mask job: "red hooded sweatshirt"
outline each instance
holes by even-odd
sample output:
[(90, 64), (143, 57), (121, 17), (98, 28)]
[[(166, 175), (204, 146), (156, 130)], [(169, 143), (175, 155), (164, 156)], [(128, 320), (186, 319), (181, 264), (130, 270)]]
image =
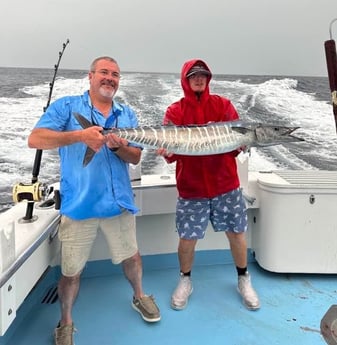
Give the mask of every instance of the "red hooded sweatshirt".
[[(235, 158), (239, 151), (232, 151), (234, 152), (212, 155), (197, 156), (175, 155), (166, 159), (170, 163), (176, 161), (176, 179), (179, 196), (185, 198), (211, 198), (228, 192), (240, 186)], [(206, 124), (210, 122), (231, 121), (239, 119), (236, 109), (229, 100), (221, 96), (210, 94), (209, 89), (209, 83), (211, 79), (211, 75), (207, 77), (207, 86), (205, 90), (199, 97), (194, 93), (190, 87), (188, 78), (186, 76), (189, 70), (196, 64), (202, 64), (209, 72), (210, 70), (206, 63), (201, 60), (195, 59), (186, 62), (182, 67), (181, 76), (181, 83), (184, 94), (183, 98), (168, 107), (163, 122), (164, 125), (172, 124), (177, 125), (185, 125)]]

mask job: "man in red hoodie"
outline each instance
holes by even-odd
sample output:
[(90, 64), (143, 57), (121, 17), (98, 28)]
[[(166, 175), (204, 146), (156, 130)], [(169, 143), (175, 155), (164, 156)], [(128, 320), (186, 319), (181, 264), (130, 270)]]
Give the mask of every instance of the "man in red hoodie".
[[(180, 279), (171, 299), (171, 307), (177, 310), (184, 309), (193, 290), (191, 275), (197, 239), (203, 239), (209, 220), (215, 231), (225, 231), (230, 244), (231, 251), (238, 274), (238, 290), (242, 297), (244, 305), (251, 310), (257, 310), (260, 306), (259, 299), (251, 283), (250, 275), (247, 269), (247, 247), (245, 233), (247, 229), (247, 215), (245, 203), (241, 192), (235, 157), (239, 154), (240, 149), (228, 153), (202, 156), (192, 156), (171, 154), (164, 149), (157, 150), (170, 163), (176, 161), (176, 178), (179, 197), (177, 202), (176, 217), (176, 225), (179, 236), (178, 254), (180, 265)], [(163, 121), (164, 125), (193, 125), (206, 124), (210, 122), (231, 121), (239, 119), (238, 114), (232, 103), (227, 99), (218, 95), (210, 94), (209, 85), (212, 75), (210, 69), (203, 60), (194, 59), (184, 63), (181, 73), (181, 81), (184, 97), (168, 107)]]

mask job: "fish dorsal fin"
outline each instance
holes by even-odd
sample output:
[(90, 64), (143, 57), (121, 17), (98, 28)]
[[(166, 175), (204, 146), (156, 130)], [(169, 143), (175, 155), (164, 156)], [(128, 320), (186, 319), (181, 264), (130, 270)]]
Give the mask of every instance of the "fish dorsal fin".
[(73, 114), (76, 119), (79, 123), (83, 129), (88, 128), (93, 126), (95, 124), (93, 124), (82, 115), (76, 112), (73, 113)]
[[(80, 114), (76, 112), (73, 113), (73, 114), (76, 119), (79, 123), (83, 129), (88, 128), (93, 126), (95, 124), (93, 124), (83, 116)], [(84, 167), (87, 166), (94, 156), (96, 152), (89, 147), (87, 147), (83, 160), (83, 165)]]
[(87, 147), (83, 160), (83, 165), (84, 167), (88, 165), (94, 156), (96, 152), (89, 147)]

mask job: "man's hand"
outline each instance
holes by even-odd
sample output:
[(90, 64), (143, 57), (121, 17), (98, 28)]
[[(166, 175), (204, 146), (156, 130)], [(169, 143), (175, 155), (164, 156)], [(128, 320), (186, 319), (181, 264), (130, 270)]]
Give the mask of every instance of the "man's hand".
[(93, 126), (82, 130), (81, 133), (81, 141), (83, 142), (89, 147), (96, 152), (98, 152), (103, 145), (104, 145), (106, 141), (106, 137), (102, 135), (101, 130), (102, 132), (103, 128), (98, 126)]
[(122, 146), (126, 146), (128, 145), (128, 141), (126, 139), (118, 137), (116, 134), (115, 134), (110, 133), (106, 135), (106, 145), (111, 149), (117, 149), (121, 147)]
[(241, 152), (246, 153), (249, 149), (250, 148), (245, 145), (244, 145), (240, 147), (236, 150), (240, 153)]
[(168, 151), (164, 148), (160, 148), (156, 150), (156, 154), (159, 155), (163, 156), (164, 157), (172, 157), (173, 155), (173, 153), (166, 152)]

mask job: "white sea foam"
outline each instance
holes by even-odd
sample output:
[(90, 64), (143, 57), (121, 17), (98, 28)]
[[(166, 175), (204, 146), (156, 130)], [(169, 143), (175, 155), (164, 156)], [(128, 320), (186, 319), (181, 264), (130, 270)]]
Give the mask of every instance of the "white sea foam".
[[(245, 83), (240, 80), (232, 81), (215, 81), (216, 89), (222, 88), (226, 93), (229, 89), (229, 93), (242, 118), (252, 120), (261, 121), (265, 123), (273, 123), (300, 127), (294, 134), (299, 136), (306, 140), (307, 143), (312, 145), (313, 150), (305, 153), (312, 156), (312, 160), (319, 159), (328, 161), (336, 152), (336, 133), (332, 108), (328, 102), (317, 100), (313, 94), (308, 93), (297, 90), (297, 80), (290, 78), (282, 79), (271, 79), (262, 83), (252, 84)], [(282, 156), (295, 168), (302, 169), (307, 169), (310, 165), (302, 160), (294, 164), (294, 157), (289, 153)], [(257, 157), (251, 160), (251, 166), (255, 169), (260, 169), (267, 164), (266, 159), (260, 159), (261, 166), (257, 161)], [(253, 109), (255, 113), (261, 109), (265, 111), (256, 118), (252, 114)], [(272, 152), (276, 153), (279, 147), (275, 147)], [(270, 164), (270, 159), (275, 159), (276, 156), (267, 158)], [(279, 168), (276, 164), (275, 169)]]
[[(221, 94), (231, 99), (238, 110), (241, 118), (245, 120), (296, 126), (301, 127), (294, 133), (307, 140), (296, 149), (285, 146), (276, 146), (269, 150), (252, 149), (249, 160), (249, 170), (273, 170), (286, 168), (307, 169), (322, 167), (335, 169), (337, 165), (337, 156), (336, 152), (337, 142), (335, 126), (331, 106), (328, 102), (319, 100), (313, 94), (297, 90), (297, 78), (270, 78), (253, 83), (240, 76), (236, 80), (212, 80), (210, 87), (212, 92)], [(49, 93), (49, 81), (31, 86), (25, 86), (20, 90), (28, 96), (24, 98), (0, 98), (1, 125), (0, 130), (0, 169), (1, 173), (0, 191), (9, 190), (15, 182), (30, 180), (36, 150), (27, 148), (27, 138), (32, 128), (43, 112)], [(127, 73), (122, 77), (117, 95), (119, 99), (133, 107), (138, 115), (140, 125), (160, 124), (168, 105), (180, 99), (183, 95), (178, 75)], [(67, 95), (81, 94), (89, 88), (88, 78), (76, 79), (60, 77), (56, 79), (51, 100)], [(150, 153), (144, 152), (142, 165), (147, 173), (174, 172), (174, 166), (166, 164), (162, 158)], [(40, 178), (51, 180), (58, 176), (58, 160), (55, 151), (46, 150), (43, 155)]]

